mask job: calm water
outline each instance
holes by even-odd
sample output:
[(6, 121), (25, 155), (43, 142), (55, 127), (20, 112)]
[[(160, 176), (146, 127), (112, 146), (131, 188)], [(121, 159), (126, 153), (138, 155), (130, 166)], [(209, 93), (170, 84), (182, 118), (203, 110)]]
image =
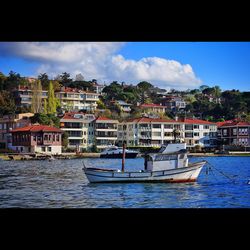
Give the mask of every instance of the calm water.
[[(0, 208), (8, 208), (12, 207), (27, 208), (134, 208), (246, 208), (250, 208), (250, 185), (247, 183), (250, 178), (250, 157), (209, 157), (205, 159), (218, 169), (235, 180), (234, 183), (214, 170), (207, 175), (204, 167), (196, 183), (169, 184), (165, 183), (105, 184), (90, 184), (82, 171), (82, 160), (56, 160), (51, 162), (47, 161), (29, 161), (25, 162), (11, 161), (0, 161)], [(121, 167), (121, 160), (117, 159), (84, 159), (87, 165), (107, 167)], [(143, 158), (136, 159), (127, 159), (125, 165), (127, 169), (134, 170), (142, 169), (143, 163)], [(191, 158), (190, 161), (196, 161), (202, 158)]]

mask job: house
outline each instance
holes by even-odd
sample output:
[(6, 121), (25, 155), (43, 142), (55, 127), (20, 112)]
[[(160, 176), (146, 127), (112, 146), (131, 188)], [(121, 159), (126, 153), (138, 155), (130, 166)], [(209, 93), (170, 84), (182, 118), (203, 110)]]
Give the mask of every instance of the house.
[(57, 128), (51, 126), (43, 125), (30, 125), (20, 128), (16, 128), (11, 131), (12, 137), (12, 149), (18, 152), (25, 153), (41, 153), (54, 155), (55, 154), (61, 154), (62, 145), (62, 135), (63, 131)]
[(119, 121), (117, 120), (110, 119), (106, 117), (100, 116), (94, 121), (95, 137), (95, 143), (98, 149), (99, 148), (104, 148), (111, 145), (115, 145), (115, 144), (117, 141), (117, 128)]
[(86, 114), (78, 112), (68, 112), (70, 113), (65, 113), (61, 120), (60, 121), (60, 126), (61, 130), (66, 131), (68, 134), (68, 142), (69, 140), (68, 147), (71, 148), (75, 149), (78, 151), (83, 151), (83, 149), (88, 149), (93, 146), (95, 134), (94, 133), (94, 125), (93, 121), (97, 118), (92, 114)]
[(132, 104), (126, 103), (127, 102), (120, 100), (116, 100), (118, 101), (110, 101), (111, 104), (115, 104), (119, 106), (121, 109), (121, 111), (129, 113), (131, 112), (131, 108)]
[(230, 147), (237, 146), (242, 147), (249, 150), (250, 148), (250, 122), (247, 122), (236, 120), (232, 121), (228, 121), (222, 122), (217, 123), (218, 127), (218, 138), (222, 145), (226, 145)]
[(24, 127), (31, 124), (30, 117), (34, 116), (34, 114), (32, 113), (23, 113), (19, 114), (11, 115), (6, 115), (1, 118), (0, 119), (0, 148), (5, 148), (3, 149), (11, 148), (12, 144), (12, 137), (11, 132), (13, 129), (20, 128)]
[(139, 105), (139, 108), (143, 110), (147, 113), (153, 112), (158, 113), (165, 113), (167, 111), (167, 107), (159, 104), (155, 104), (151, 103), (152, 104), (143, 104)]
[(185, 109), (186, 105), (186, 103), (181, 97), (175, 96), (167, 96), (167, 97), (163, 99), (161, 103), (163, 104), (161, 105), (167, 106), (165, 107), (169, 110), (176, 111), (183, 109)]

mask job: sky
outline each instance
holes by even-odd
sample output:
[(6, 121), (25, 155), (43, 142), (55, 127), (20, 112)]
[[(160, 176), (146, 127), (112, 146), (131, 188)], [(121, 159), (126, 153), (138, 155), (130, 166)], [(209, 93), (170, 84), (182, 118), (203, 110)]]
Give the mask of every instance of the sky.
[(52, 78), (65, 71), (70, 73), (72, 78), (77, 74), (81, 73), (86, 80), (97, 79), (99, 83), (109, 83), (113, 81), (124, 82), (130, 84), (136, 84), (142, 81), (148, 81), (154, 85), (168, 90), (173, 88), (179, 90), (184, 90), (198, 88), (202, 85), (207, 85), (211, 87), (216, 85), (220, 86), (222, 90), (235, 89), (242, 91), (250, 91), (250, 42), (0, 42), (0, 71), (6, 75), (11, 71), (18, 72), (22, 76), (37, 77), (40, 73), (46, 73)]

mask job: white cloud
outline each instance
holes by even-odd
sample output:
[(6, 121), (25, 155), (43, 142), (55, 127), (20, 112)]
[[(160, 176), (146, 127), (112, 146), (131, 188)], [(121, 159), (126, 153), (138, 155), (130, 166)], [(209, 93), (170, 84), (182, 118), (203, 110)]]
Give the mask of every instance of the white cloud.
[(190, 64), (183, 65), (177, 61), (156, 57), (143, 58), (137, 61), (124, 58), (122, 55), (117, 54), (119, 50), (125, 44), (118, 42), (17, 42), (13, 43), (0, 43), (0, 54), (10, 54), (34, 61), (38, 62), (40, 66), (38, 68), (36, 74), (47, 72), (52, 77), (65, 71), (71, 73), (72, 78), (80, 72), (87, 80), (95, 78), (102, 82), (103, 81), (109, 82), (114, 80), (118, 81), (122, 81), (135, 84), (141, 81), (148, 81), (162, 88), (169, 88), (184, 89), (197, 87), (201, 84), (201, 80), (196, 77)]

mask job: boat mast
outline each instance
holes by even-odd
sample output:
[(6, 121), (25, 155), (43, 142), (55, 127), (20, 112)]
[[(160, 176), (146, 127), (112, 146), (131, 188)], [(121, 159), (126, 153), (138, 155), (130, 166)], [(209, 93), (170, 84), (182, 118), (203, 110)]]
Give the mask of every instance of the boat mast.
[(124, 141), (123, 144), (123, 149), (122, 162), (122, 172), (124, 172), (125, 160), (125, 151), (126, 145)]

